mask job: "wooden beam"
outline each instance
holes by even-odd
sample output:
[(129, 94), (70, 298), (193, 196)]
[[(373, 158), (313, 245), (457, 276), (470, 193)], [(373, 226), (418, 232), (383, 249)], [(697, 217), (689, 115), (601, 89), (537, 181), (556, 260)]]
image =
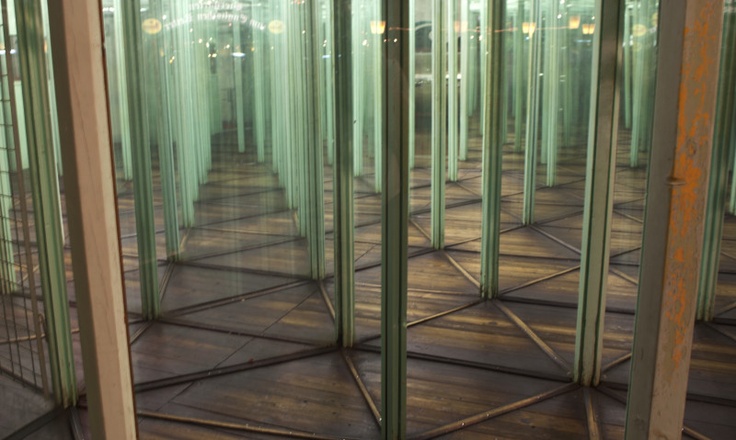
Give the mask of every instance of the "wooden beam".
[(722, 0), (674, 0), (662, 5), (659, 11), (659, 33), (652, 156), (650, 162), (640, 284), (636, 318), (632, 368), (627, 409), (626, 439), (665, 438), (680, 438), (686, 398), (697, 291), (714, 117), (723, 6)]
[(128, 346), (117, 215), (115, 203), (114, 175), (103, 54), (100, 2), (60, 0), (49, 3), (50, 15), (55, 18), (51, 23), (51, 35), (54, 42), (54, 66), (65, 182), (76, 294), (88, 402), (90, 431), (93, 438), (124, 439), (136, 438), (135, 413), (131, 382), (130, 356)]

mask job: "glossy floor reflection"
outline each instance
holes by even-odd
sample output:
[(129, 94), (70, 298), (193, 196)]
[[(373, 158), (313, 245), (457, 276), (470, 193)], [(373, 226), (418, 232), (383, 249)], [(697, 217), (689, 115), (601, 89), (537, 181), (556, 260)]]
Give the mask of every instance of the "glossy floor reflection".
[[(336, 438), (375, 439), (380, 433), (380, 196), (370, 191), (370, 172), (356, 181), (356, 324), (359, 343), (352, 351), (334, 347), (334, 283), (330, 277), (322, 281), (308, 280), (306, 241), (298, 234), (296, 214), (286, 207), (275, 176), (267, 166), (248, 161), (240, 168), (231, 165), (236, 154), (223, 146), (197, 205), (197, 225), (184, 233), (182, 262), (161, 264), (163, 317), (155, 322), (140, 322), (133, 218), (130, 192), (121, 192), (121, 215), (131, 327), (131, 349), (141, 438)], [(480, 158), (464, 162), (459, 182), (447, 183), (447, 249), (432, 250), (429, 240), (429, 184), (425, 167), (413, 170), (412, 213), (409, 229), (408, 438), (622, 438), (626, 391), (633, 329), (641, 238), (645, 171), (622, 166), (618, 168), (603, 357), (603, 384), (586, 390), (571, 383), (578, 291), (584, 186), (584, 161), (571, 160), (561, 166), (559, 187), (538, 189), (536, 223), (523, 228), (519, 222), (520, 185), (517, 153), (507, 151), (504, 177), (500, 277), (501, 299), (483, 303), (479, 300), (480, 258)], [(724, 289), (718, 304), (727, 309), (714, 324), (697, 324), (686, 423), (685, 438), (732, 438), (736, 433), (736, 332), (732, 318), (736, 294)], [(328, 167), (325, 193), (328, 267), (332, 265), (331, 171)], [(729, 277), (725, 260), (723, 277)]]

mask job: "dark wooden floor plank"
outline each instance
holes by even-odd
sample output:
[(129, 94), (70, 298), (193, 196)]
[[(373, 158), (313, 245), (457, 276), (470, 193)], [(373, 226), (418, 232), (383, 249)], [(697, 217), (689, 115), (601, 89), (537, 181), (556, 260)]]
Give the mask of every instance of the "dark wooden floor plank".
[[(140, 274), (137, 268), (134, 270), (127, 271), (123, 274), (124, 278), (126, 301), (126, 309), (130, 312), (141, 314)], [(167, 263), (161, 263), (158, 267), (158, 273), (159, 283), (162, 281), (166, 272)], [(68, 291), (70, 296), (70, 300), (75, 300), (73, 284), (67, 284), (71, 287)]]
[[(526, 258), (502, 255), (500, 259), (499, 276), (499, 287), (501, 291), (517, 287), (535, 280), (552, 275), (571, 268), (579, 264), (579, 261), (569, 260), (555, 260), (531, 258)], [(480, 255), (475, 253), (454, 251), (447, 251), (461, 266), (477, 279), (480, 279)]]
[(180, 261), (196, 260), (206, 256), (222, 254), (259, 246), (263, 246), (296, 239), (294, 236), (269, 234), (250, 233), (212, 229), (206, 227), (201, 228), (194, 228), (189, 230), (185, 243), (181, 250)]
[(11, 434), (34, 420), (50, 411), (54, 408), (53, 402), (39, 393), (27, 388), (7, 377), (0, 375), (0, 437), (4, 437)]
[[(508, 293), (504, 297), (516, 299), (522, 299), (526, 301), (550, 302), (577, 306), (579, 299), (579, 283), (580, 271), (576, 270)], [(618, 311), (628, 311), (632, 313), (635, 311), (638, 286), (609, 271), (606, 298), (606, 307)]]
[(241, 177), (235, 177), (228, 180), (211, 182), (200, 187), (200, 199), (207, 201), (216, 201), (221, 199), (234, 197), (268, 191), (278, 190), (278, 179), (276, 175), (272, 173), (257, 175)]
[(543, 302), (548, 301), (576, 306), (578, 302), (578, 290), (580, 274), (579, 269), (571, 272), (551, 278), (547, 280), (504, 294), (504, 298), (530, 300)]
[(269, 246), (217, 256), (199, 259), (198, 263), (226, 268), (255, 270), (268, 272), (285, 276), (308, 276), (310, 272), (307, 244), (306, 239), (302, 239)]
[(616, 212), (630, 216), (643, 222), (644, 218), (645, 199), (642, 198), (637, 200), (630, 202), (618, 204), (615, 208)]
[(543, 352), (521, 329), (490, 303), (484, 303), (464, 310), (411, 327), (407, 333), (407, 346), (409, 351), (424, 354), (486, 364), (511, 369), (543, 374), (550, 373), (560, 376), (566, 373)]
[(356, 438), (378, 438), (378, 427), (369, 409), (340, 354), (334, 353), (219, 377), (199, 382), (178, 396), (168, 405), (162, 408), (163, 412), (179, 413), (173, 405), (195, 408), (213, 420), (237, 420), (303, 431)]
[[(138, 257), (138, 251), (137, 238), (135, 235), (122, 238), (121, 241), (121, 251), (123, 255), (134, 257)], [(158, 230), (155, 235), (156, 243), (156, 254), (158, 259), (165, 260), (167, 256), (165, 237), (165, 234), (163, 230)]]
[[(373, 224), (361, 226), (355, 228), (354, 238), (356, 243), (362, 243), (380, 245), (382, 241), (381, 232), (381, 223), (379, 222)], [(430, 247), (430, 241), (425, 235), (421, 233), (419, 229), (411, 223), (408, 224), (408, 245), (414, 247)], [(334, 234), (329, 233), (325, 236), (329, 240), (334, 240)]]
[(276, 213), (225, 220), (215, 219), (210, 222), (199, 224), (200, 227), (205, 227), (210, 230), (231, 231), (244, 233), (263, 234), (267, 234), (281, 236), (298, 236), (298, 231), (294, 219), (294, 215), (293, 211), (282, 211)]
[[(549, 381), (430, 361), (410, 359), (407, 365), (407, 412), (408, 422), (407, 429), (408, 437), (461, 420), (470, 416), (542, 393), (558, 387), (560, 382)], [(380, 404), (380, 355), (373, 353), (356, 351), (351, 354), (359, 374), (376, 403)]]
[[(544, 191), (537, 191), (537, 196), (535, 200), (534, 216), (537, 223), (543, 223), (555, 219), (583, 213), (582, 195), (582, 191), (564, 190), (546, 190)], [(513, 195), (505, 199), (512, 202), (522, 203), (523, 195)]]
[(267, 439), (277, 438), (277, 437), (240, 432), (220, 430), (202, 427), (196, 425), (151, 419), (140, 419), (138, 426), (140, 439), (161, 440), (170, 439), (174, 438), (184, 440), (194, 440), (209, 439), (214, 440)]
[(736, 407), (732, 407), (689, 400), (686, 404), (685, 413), (685, 426), (693, 429), (699, 433), (707, 436), (714, 440), (721, 439), (725, 440), (736, 438)]
[(736, 352), (736, 342), (703, 324), (696, 326), (693, 341), (693, 349), (691, 357), (688, 392), (707, 396), (718, 397), (736, 401)]
[(25, 440), (74, 440), (71, 430), (69, 422), (66, 415), (62, 415), (39, 429), (33, 433), (25, 437)]
[(314, 348), (312, 345), (259, 338), (253, 338), (219, 365), (224, 367), (242, 364), (248, 364), (256, 361), (290, 355), (294, 355)]
[(232, 271), (182, 265), (175, 265), (162, 302), (162, 309), (166, 311), (188, 307), (238, 295), (267, 289), (297, 281), (293, 278), (272, 276), (245, 272), (237, 270)]
[(335, 325), (321, 293), (318, 290), (264, 331), (264, 335), (289, 339), (293, 338), (310, 342), (316, 345), (329, 345), (335, 341)]
[(247, 343), (251, 338), (168, 324), (155, 323), (139, 338), (131, 345), (131, 353), (134, 382), (138, 383), (202, 371), (214, 368)]
[(579, 259), (579, 254), (575, 252), (535, 230), (534, 229), (525, 227), (502, 233), (500, 241), (500, 254), (510, 256), (537, 257), (542, 258), (572, 260)]
[[(478, 294), (478, 288), (470, 281), (440, 252), (434, 252), (409, 258), (408, 265), (408, 285), (409, 289), (473, 295)], [(356, 283), (376, 286), (380, 286), (381, 268), (377, 267), (356, 272), (355, 278)]]
[(721, 253), (719, 263), (719, 272), (723, 274), (732, 274), (736, 273), (736, 252), (730, 249), (728, 253), (723, 251), (725, 245), (732, 247), (736, 247), (733, 240), (729, 240), (723, 239), (721, 245)]
[[(481, 219), (482, 215), (481, 202), (469, 204), (446, 209), (445, 228), (445, 242), (447, 247), (456, 246), (460, 249), (471, 251), (480, 252), (480, 243), (476, 241), (481, 237)], [(431, 215), (428, 213), (411, 216), (413, 221), (428, 233), (431, 231)], [(513, 227), (518, 223), (516, 218), (505, 212), (502, 212), (501, 217), (502, 229)]]
[[(622, 216), (614, 216), (614, 220), (611, 235), (610, 247), (612, 255), (617, 255), (637, 248), (641, 246), (642, 235), (642, 225)], [(540, 229), (572, 246), (577, 249), (580, 249), (582, 240), (582, 229), (575, 224), (582, 220), (582, 214), (571, 218), (567, 218), (553, 222), (546, 223), (540, 226)]]
[[(517, 174), (507, 173), (502, 174), (501, 193), (502, 197), (517, 194), (523, 191), (523, 177)], [(475, 177), (461, 180), (460, 184), (467, 189), (478, 195), (482, 194), (482, 179), (479, 177)]]
[[(688, 393), (706, 398), (723, 399), (736, 402), (736, 361), (736, 342), (700, 322), (695, 328), (688, 388)], [(607, 371), (603, 376), (604, 381), (621, 386), (627, 386), (631, 361), (630, 360)]]
[(237, 302), (182, 315), (177, 318), (182, 321), (212, 326), (222, 329), (256, 335), (267, 335), (320, 345), (330, 344), (334, 339), (334, 324), (317, 285), (310, 283), (280, 290), (266, 294), (244, 299)]
[[(575, 340), (577, 316), (577, 310), (572, 308), (555, 307), (532, 304), (507, 302), (506, 306), (516, 314), (534, 330), (536, 334), (548, 344), (560, 355), (572, 365), (574, 358)], [(605, 320), (603, 350), (602, 358), (604, 366), (630, 352), (633, 335), (633, 316), (624, 314), (608, 313)]]
[[(136, 383), (289, 355), (334, 342), (334, 325), (317, 284), (278, 288), (308, 274), (306, 241), (300, 238), (295, 211), (287, 209), (284, 191), (268, 164), (257, 164), (252, 153), (238, 154), (232, 144), (235, 132), (228, 132), (215, 150), (213, 167), (195, 205), (198, 228), (188, 230), (182, 257), (199, 265), (175, 267), (163, 301), (164, 310), (171, 311), (267, 289), (270, 293), (178, 316), (189, 326), (155, 323), (131, 346)], [(555, 307), (549, 303), (577, 304), (579, 270), (559, 274), (578, 265), (582, 234), (585, 158), (578, 152), (560, 158), (557, 187), (544, 188), (545, 166), (537, 169), (536, 226), (568, 247), (531, 228), (521, 228), (524, 155), (505, 145), (502, 182), (502, 224), (500, 286), (508, 291), (504, 305), (569, 364), (574, 353), (576, 310), (572, 307)], [(378, 438), (377, 424), (338, 352), (139, 393), (138, 409), (227, 422), (239, 422), (355, 438)], [(431, 175), (427, 138), (418, 135), (417, 167), (411, 171), (411, 206), (415, 214), (409, 227), (409, 249), (418, 255), (409, 259), (408, 321), (412, 323), (442, 313), (453, 312), (408, 328), (410, 352), (543, 375), (561, 376), (565, 373), (532, 340), (492, 304), (473, 305), (478, 299), (478, 288), (440, 252), (420, 254), (429, 248)], [(415, 434), (557, 387), (561, 383), (426, 360), (409, 359), (409, 432)], [(636, 300), (644, 204), (645, 167), (630, 169), (627, 151), (620, 150), (616, 177), (611, 241), (612, 255), (607, 298), (608, 310), (633, 311)], [(380, 267), (381, 249), (381, 196), (373, 191), (373, 158), (367, 158), (364, 175), (355, 178), (356, 265), (360, 270), (356, 274), (356, 325), (359, 339), (380, 335)], [(574, 391), (459, 431), (446, 438), (586, 438), (587, 425), (581, 391)], [(470, 160), (461, 162), (458, 183), (447, 183), (446, 240), (449, 255), (477, 281), (480, 276), (480, 238), (482, 182), (480, 136), (471, 139)], [(696, 326), (689, 392), (709, 398), (736, 399), (736, 341), (711, 328)], [(131, 182), (120, 182), (118, 190), (128, 307), (131, 313), (140, 313), (135, 216)], [(144, 418), (140, 422), (142, 438), (281, 438)], [(685, 420), (695, 430), (716, 438), (735, 438), (733, 407), (689, 401)], [(726, 216), (717, 301), (718, 309), (734, 303), (736, 294), (736, 217)], [(619, 359), (631, 350), (633, 315), (608, 312), (605, 322), (603, 364)], [(593, 389), (591, 393), (602, 438), (622, 438), (625, 405)], [(380, 404), (380, 355), (356, 350), (350, 355), (375, 402)], [(327, 272), (333, 271), (333, 169), (326, 165), (324, 186)], [(153, 172), (158, 256), (165, 258), (163, 211), (159, 172)], [(629, 360), (604, 373), (604, 380), (622, 388), (628, 382)], [(722, 321), (736, 323), (735, 308), (719, 316)], [(333, 281), (323, 281), (330, 299), (334, 294)], [(736, 326), (722, 326), (721, 331), (736, 335)], [(0, 405), (0, 435), (6, 417)], [(82, 381), (81, 358), (77, 357), (78, 377)], [(74, 335), (75, 352), (79, 353), (79, 334)], [(260, 335), (265, 337), (238, 336), (227, 332)], [(132, 333), (144, 327), (138, 323), (129, 328)], [(378, 347), (376, 338), (367, 344)]]
[[(625, 405), (603, 393), (593, 389), (591, 392), (591, 398), (598, 421), (599, 431), (602, 439), (607, 440), (618, 440), (624, 438), (625, 416), (626, 418)], [(625, 399), (626, 395), (622, 393), (622, 398)]]
[[(463, 202), (480, 201), (480, 197), (462, 186), (455, 183), (448, 182), (445, 186), (445, 202), (448, 207)], [(412, 212), (424, 209), (428, 209), (430, 205), (431, 187), (424, 187), (410, 191), (410, 200)]]
[(506, 414), (491, 419), (487, 421), (439, 438), (444, 439), (530, 439), (587, 439), (586, 417), (582, 391), (578, 390), (545, 400), (534, 405)]
[(139, 391), (135, 393), (136, 410), (141, 411), (147, 411), (156, 412), (174, 398), (189, 387), (191, 382), (168, 387), (145, 391)]
[[(477, 301), (478, 295), (474, 293), (466, 294), (458, 294), (424, 291), (409, 289), (407, 304), (407, 323), (427, 318)], [(356, 307), (355, 311), (356, 323), (356, 335), (359, 340), (380, 336), (380, 317), (381, 299), (380, 294), (381, 290), (380, 286), (357, 285), (356, 290)], [(325, 283), (329, 298), (334, 302), (334, 283), (331, 279)]]
[[(120, 233), (122, 237), (129, 236), (136, 233), (135, 212), (131, 210), (129, 211), (122, 211), (119, 213), (120, 225)], [(163, 206), (154, 207), (154, 221), (156, 231), (160, 231), (164, 230), (163, 211)]]
[[(374, 265), (381, 263), (381, 248), (380, 244), (369, 243), (356, 241), (354, 244), (354, 258), (356, 270), (362, 267)], [(333, 239), (327, 239), (325, 242), (325, 250), (326, 272), (329, 276), (334, 274), (334, 246), (335, 244)]]

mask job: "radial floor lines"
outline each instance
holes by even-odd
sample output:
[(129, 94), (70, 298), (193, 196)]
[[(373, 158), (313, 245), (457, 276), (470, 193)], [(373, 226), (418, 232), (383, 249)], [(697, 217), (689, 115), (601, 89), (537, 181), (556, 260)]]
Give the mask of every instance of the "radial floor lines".
[[(380, 434), (381, 383), (380, 330), (381, 255), (380, 194), (375, 194), (370, 172), (355, 179), (356, 346), (349, 350), (335, 346), (331, 168), (325, 170), (327, 278), (317, 281), (310, 279), (307, 243), (299, 231), (299, 220), (286, 203), (284, 191), (268, 165), (256, 163), (255, 152), (237, 153), (237, 143), (225, 136), (217, 147), (208, 181), (201, 186), (194, 227), (182, 231), (182, 254), (178, 263), (159, 260), (163, 316), (154, 322), (141, 322), (137, 273), (134, 219), (129, 185), (120, 182), (120, 206), (136, 399), (141, 438), (291, 439), (377, 439)], [(628, 168), (628, 155), (621, 155), (616, 187), (603, 356), (605, 366), (602, 385), (587, 390), (572, 383), (584, 189), (584, 160), (572, 159), (560, 163), (558, 187), (537, 189), (535, 224), (521, 226), (522, 180), (518, 165), (524, 156), (508, 146), (504, 161), (499, 299), (483, 302), (479, 296), (481, 197), (480, 157), (471, 149), (469, 160), (461, 162), (458, 181), (447, 184), (446, 248), (434, 251), (430, 243), (429, 171), (419, 149), (412, 177), (408, 276), (408, 438), (622, 439), (636, 297), (646, 171)], [(684, 438), (733, 439), (736, 428), (736, 288), (722, 282), (715, 323), (697, 324)], [(736, 284), (736, 247), (724, 242), (721, 277)], [(159, 255), (165, 255), (162, 213), (157, 209)], [(0, 436), (17, 430), (2, 418)], [(83, 399), (77, 420), (86, 425)], [(0, 406), (19, 400), (6, 395)]]

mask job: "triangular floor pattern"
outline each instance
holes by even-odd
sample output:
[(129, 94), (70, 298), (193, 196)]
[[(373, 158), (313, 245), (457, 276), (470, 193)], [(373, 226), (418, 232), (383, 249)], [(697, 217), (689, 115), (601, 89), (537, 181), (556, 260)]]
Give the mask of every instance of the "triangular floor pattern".
[[(356, 181), (356, 317), (359, 348), (347, 352), (335, 347), (334, 280), (310, 281), (306, 241), (298, 232), (298, 216), (287, 208), (276, 176), (267, 166), (239, 160), (239, 166), (227, 165), (234, 155), (228, 153), (217, 159), (208, 183), (201, 187), (195, 226), (185, 233), (183, 263), (169, 268), (161, 321), (134, 326), (132, 350), (141, 433), (145, 438), (165, 438), (168, 429), (179, 438), (288, 438), (291, 431), (324, 438), (379, 438), (379, 423), (374, 409), (380, 409), (380, 196), (371, 193), (372, 169)], [(538, 188), (536, 224), (521, 229), (522, 157), (512, 158), (504, 161), (500, 279), (501, 301), (482, 303), (479, 298), (481, 184), (478, 161), (465, 163), (458, 183), (448, 184), (447, 251), (432, 251), (427, 235), (432, 223), (427, 212), (430, 170), (417, 167), (412, 173), (412, 207), (417, 210), (410, 224), (408, 323), (408, 437), (454, 425), (469, 417), (569, 386), (569, 368), (574, 356), (577, 285), (584, 184), (579, 175), (581, 161), (560, 170), (560, 188)], [(622, 435), (624, 404), (597, 389), (586, 391), (574, 386), (566, 391), (449, 433), (444, 438), (592, 438), (588, 409), (591, 404), (602, 439)], [(627, 312), (639, 259), (642, 201), (639, 189), (643, 172), (627, 172), (615, 195), (614, 254), (609, 308)], [(630, 313), (608, 313), (604, 338), (604, 363), (613, 365), (603, 377), (613, 388), (625, 388), (633, 320)], [(714, 373), (732, 390), (726, 373), (733, 371), (727, 335), (700, 331), (696, 342), (706, 348), (695, 355), (698, 378), (705, 385)], [(716, 438), (734, 428), (720, 418), (731, 414), (728, 407), (689, 403), (688, 410), (696, 426)], [(332, 247), (332, 170), (327, 166), (325, 191), (327, 246)], [(134, 232), (128, 212), (124, 231)], [(268, 437), (257, 430), (273, 430)], [(131, 268), (138, 263), (126, 257)]]

